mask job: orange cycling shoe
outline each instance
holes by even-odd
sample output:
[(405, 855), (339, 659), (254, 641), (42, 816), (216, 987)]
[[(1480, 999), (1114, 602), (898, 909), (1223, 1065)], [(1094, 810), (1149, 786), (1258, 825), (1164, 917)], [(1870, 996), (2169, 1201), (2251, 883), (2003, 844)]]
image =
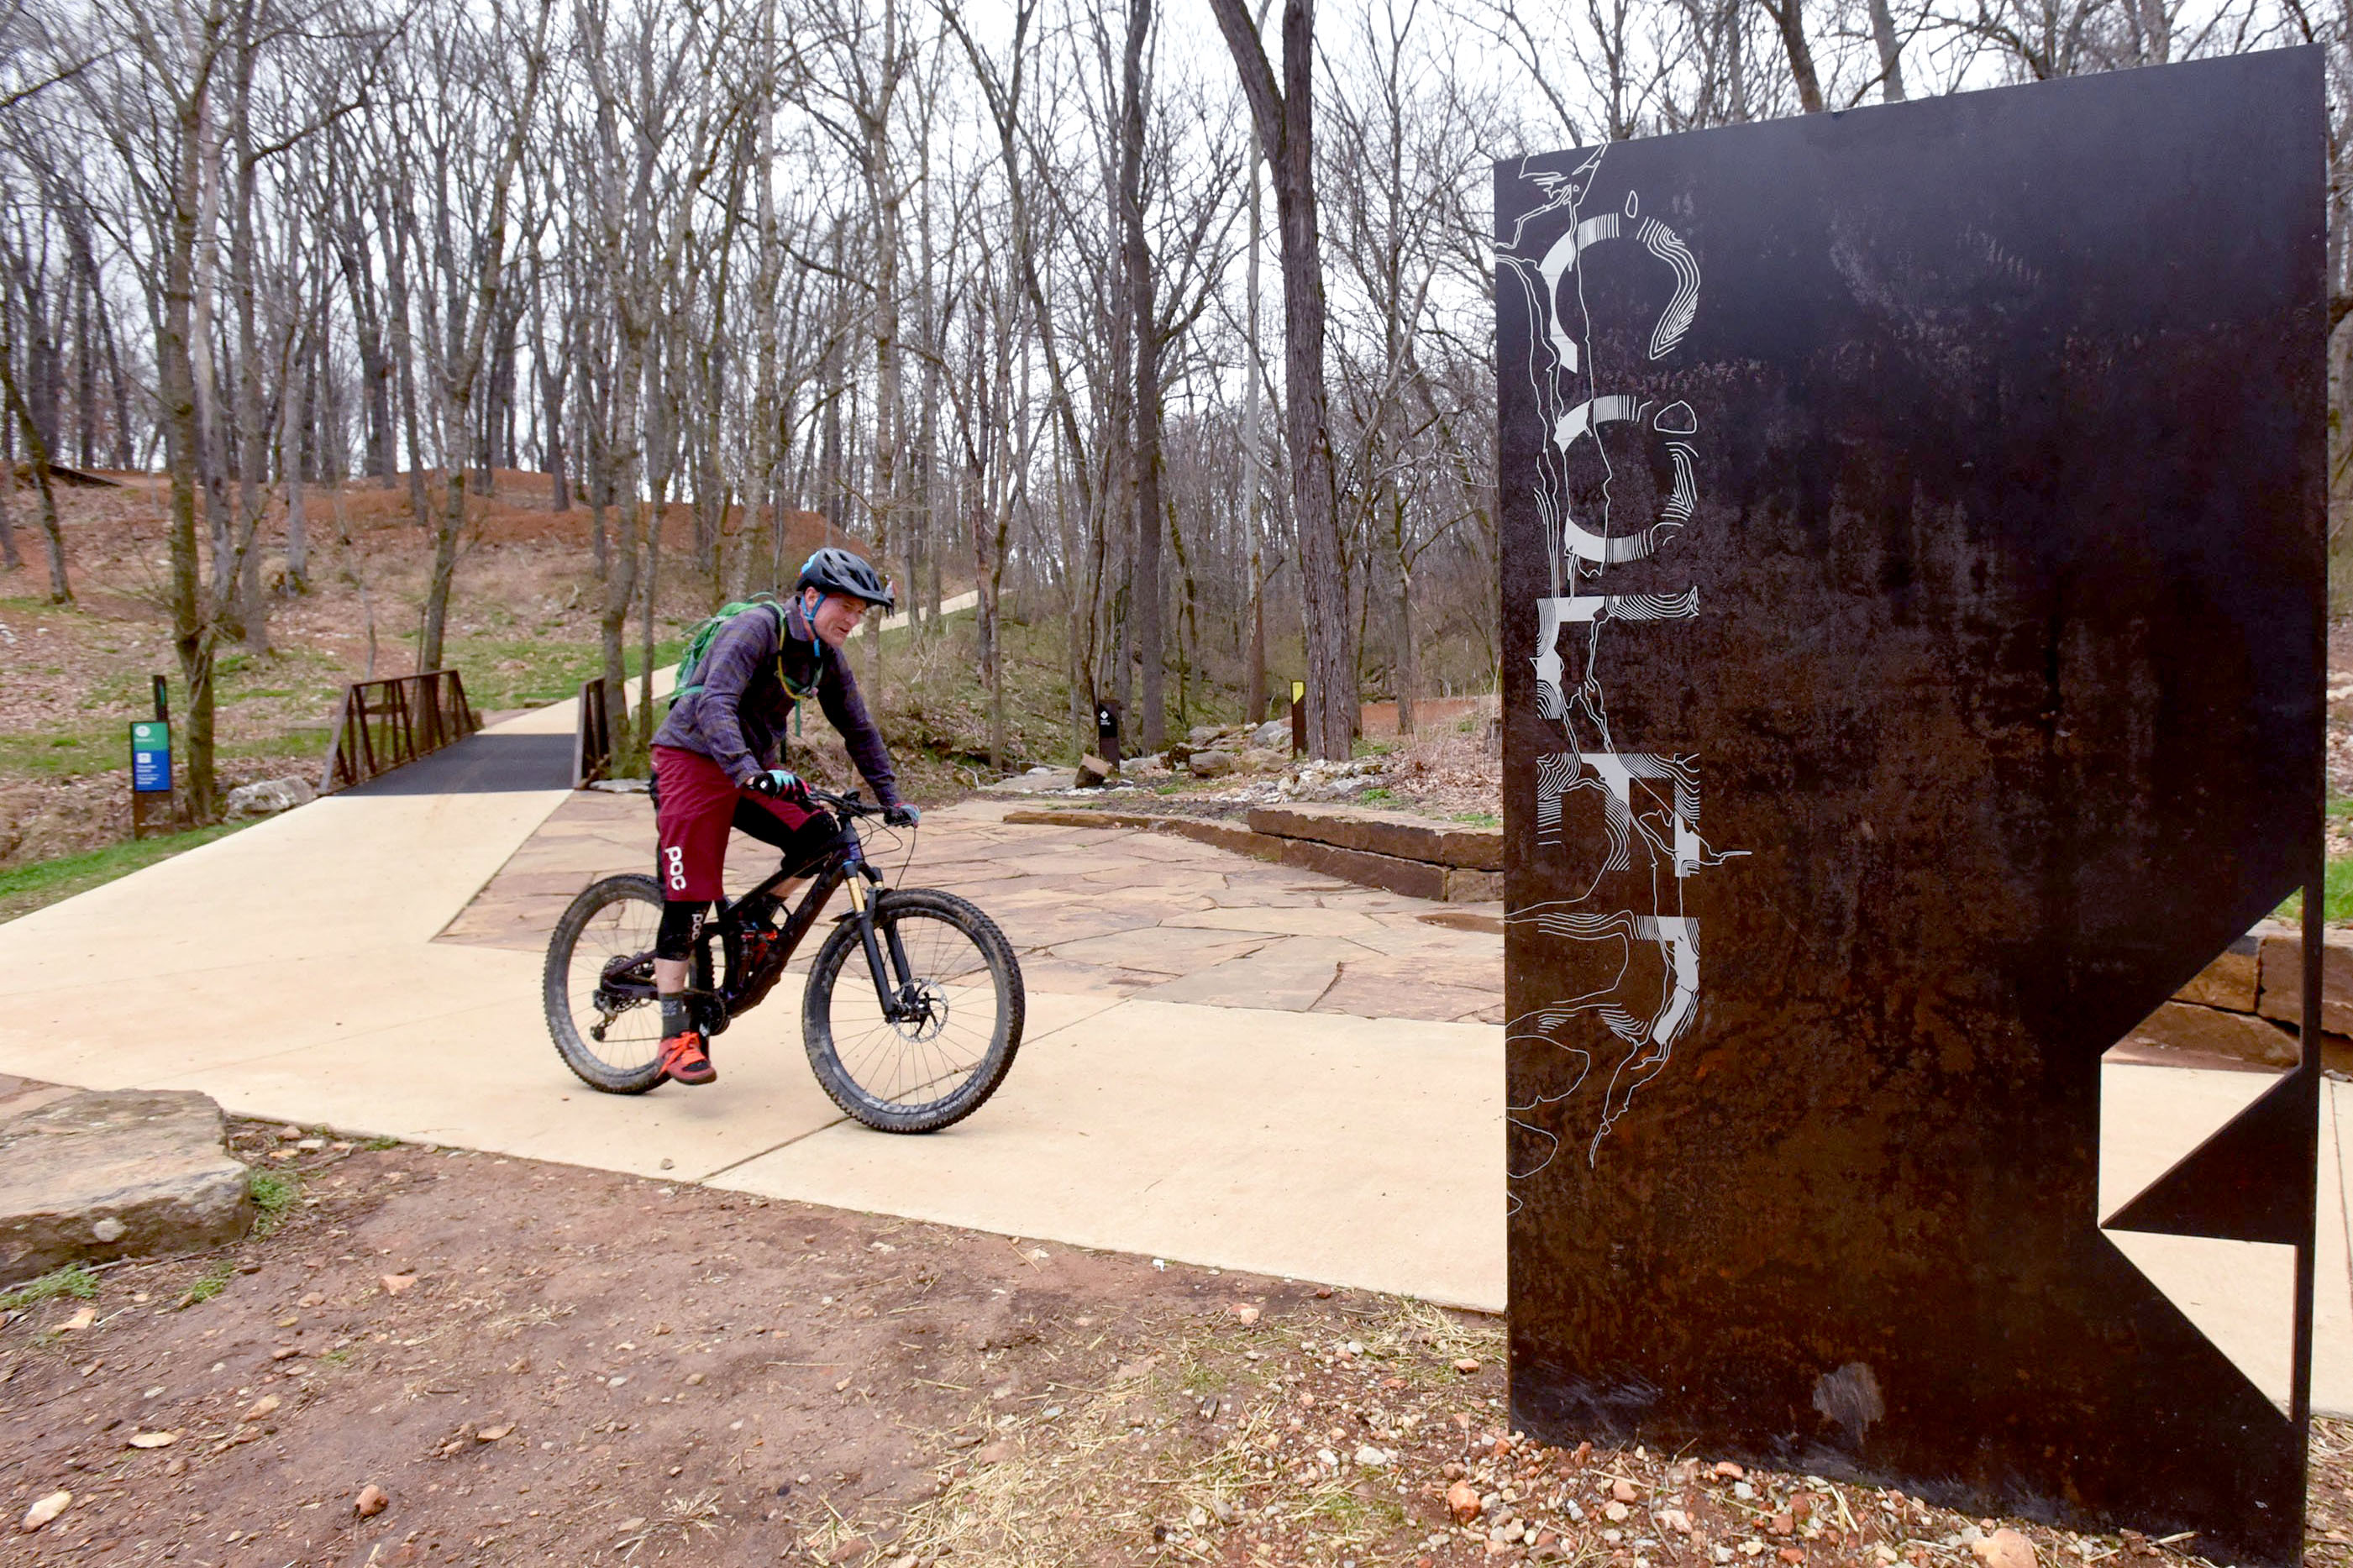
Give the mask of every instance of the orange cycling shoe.
[(660, 1045), (659, 1060), (662, 1071), (674, 1081), (689, 1085), (703, 1085), (714, 1081), (717, 1074), (709, 1059), (701, 1033), (688, 1031), (664, 1038)]

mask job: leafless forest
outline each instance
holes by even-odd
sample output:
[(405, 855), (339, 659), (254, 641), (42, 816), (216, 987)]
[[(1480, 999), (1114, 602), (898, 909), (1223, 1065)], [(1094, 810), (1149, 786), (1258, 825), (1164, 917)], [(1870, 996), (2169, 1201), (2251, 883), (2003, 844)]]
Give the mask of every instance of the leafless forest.
[[(976, 589), (979, 664), (1001, 711), (1001, 617), (1059, 628), (1075, 729), (1090, 734), (1089, 693), (1122, 695), (1145, 747), (1157, 746), (1176, 686), (1263, 714), (1270, 636), (1303, 639), (1313, 750), (1345, 755), (1361, 693), (1412, 699), (1491, 687), (1497, 668), (1489, 162), (1522, 152), (2308, 41), (2330, 57), (2332, 324), (2348, 311), (2342, 154), (2353, 6), (2246, 0), (1571, 0), (1556, 8), (1475, 0), (1135, 0), (1110, 8), (1051, 0), (0, 0), (0, 440), (27, 482), (0, 488), (0, 545), (30, 581), (69, 591), (52, 467), (168, 471), (171, 615), (188, 702), (191, 792), (210, 802), (213, 662), (222, 649), (264, 642), (272, 605), (311, 580), (322, 510), (305, 491), (347, 482), (404, 487), (434, 549), (418, 658), (438, 663), (470, 486), (499, 467), (553, 473), (556, 506), (589, 511), (606, 677), (617, 684), (658, 578), (705, 584), (713, 603), (780, 580), (786, 512), (810, 509), (885, 563), (923, 612)], [(691, 559), (664, 559), (649, 506), (692, 508)]]

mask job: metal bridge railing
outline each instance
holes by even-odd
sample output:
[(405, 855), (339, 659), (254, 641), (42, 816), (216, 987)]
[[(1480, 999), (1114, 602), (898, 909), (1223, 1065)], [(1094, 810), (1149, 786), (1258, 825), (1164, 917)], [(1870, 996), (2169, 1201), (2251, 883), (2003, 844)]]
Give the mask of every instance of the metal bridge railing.
[(366, 782), (473, 733), (481, 727), (479, 717), (468, 703), (459, 670), (447, 668), (405, 677), (350, 684), (344, 690), (319, 788), (323, 795)]

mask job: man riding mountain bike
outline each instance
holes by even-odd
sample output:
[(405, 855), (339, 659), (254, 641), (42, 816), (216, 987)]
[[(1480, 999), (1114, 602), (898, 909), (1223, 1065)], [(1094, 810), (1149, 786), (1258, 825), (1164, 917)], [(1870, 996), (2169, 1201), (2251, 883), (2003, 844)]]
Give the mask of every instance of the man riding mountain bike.
[(871, 564), (849, 551), (829, 546), (815, 552), (802, 567), (792, 600), (744, 609), (721, 626), (691, 671), (693, 684), (681, 688), (651, 745), (658, 834), (657, 878), (663, 898), (653, 969), (661, 1017), (660, 1066), (674, 1081), (691, 1085), (709, 1084), (717, 1077), (687, 995), (693, 944), (711, 900), (723, 895), (722, 875), (731, 826), (781, 850), (787, 864), (807, 865), (835, 843), (839, 826), (811, 802), (799, 778), (780, 765), (785, 727), (800, 702), (813, 694), (892, 825), (913, 825), (920, 814), (899, 798), (887, 747), (860, 694), (842, 646), (871, 607), (893, 608), (895, 595)]

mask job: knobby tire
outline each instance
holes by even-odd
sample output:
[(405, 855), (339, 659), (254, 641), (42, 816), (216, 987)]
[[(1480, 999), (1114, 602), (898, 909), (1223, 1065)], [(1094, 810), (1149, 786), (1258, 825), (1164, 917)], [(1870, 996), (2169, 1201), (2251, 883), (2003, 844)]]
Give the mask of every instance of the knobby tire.
[[(938, 1044), (946, 1035), (917, 1040), (881, 1018), (856, 919), (839, 922), (811, 966), (804, 1001), (804, 1040), (811, 1067), (821, 1087), (844, 1112), (870, 1129), (898, 1133), (927, 1133), (951, 1125), (977, 1110), (1002, 1083), (1021, 1041), (1026, 1002), (1018, 963), (1011, 945), (992, 921), (970, 901), (934, 889), (880, 891), (873, 905), (877, 942), (884, 947), (886, 973), (891, 966), (886, 931), (895, 922), (905, 935), (931, 921), (954, 931), (971, 944), (996, 1005), (985, 1047), (969, 1064), (959, 1064)], [(892, 1075), (913, 1060), (918, 1091), (938, 1087), (942, 1092), (923, 1099), (879, 1092), (864, 1080), (878, 1076), (875, 1058), (895, 1050), (899, 1058), (889, 1063)], [(856, 1040), (836, 1039), (834, 1002), (839, 986), (851, 988), (845, 1000), (876, 1005), (876, 1025)], [(955, 1009), (971, 1016), (980, 1011), (978, 970), (967, 970), (945, 981)], [(908, 962), (920, 970), (924, 959), (911, 949)], [(939, 978), (918, 973), (913, 981)], [(977, 1027), (968, 1018), (960, 1027)]]

